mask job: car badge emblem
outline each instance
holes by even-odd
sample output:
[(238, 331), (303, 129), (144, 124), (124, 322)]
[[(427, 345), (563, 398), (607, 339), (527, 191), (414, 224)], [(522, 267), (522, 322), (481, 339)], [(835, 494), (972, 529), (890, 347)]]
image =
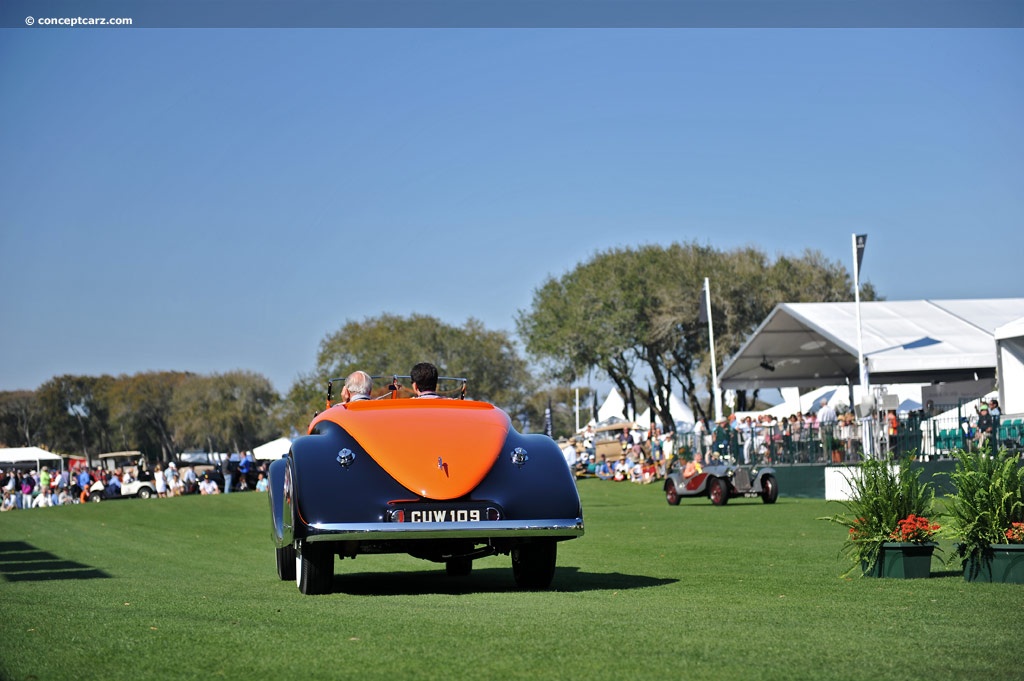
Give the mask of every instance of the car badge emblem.
[(351, 466), (355, 458), (355, 453), (351, 450), (347, 448), (344, 448), (337, 453), (336, 462), (344, 468)]
[(449, 477), (448, 464), (444, 462), (442, 457), (438, 457), (438, 469), (443, 471), (446, 477)]
[(511, 453), (511, 460), (516, 466), (521, 468), (528, 460), (527, 450), (517, 446)]

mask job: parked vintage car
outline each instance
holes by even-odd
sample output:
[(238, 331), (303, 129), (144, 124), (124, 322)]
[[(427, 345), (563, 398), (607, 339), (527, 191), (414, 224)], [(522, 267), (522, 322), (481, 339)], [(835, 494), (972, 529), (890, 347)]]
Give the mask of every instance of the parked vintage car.
[(522, 589), (545, 589), (553, 581), (558, 542), (583, 535), (583, 513), (573, 477), (557, 444), (545, 435), (521, 434), (512, 427), (508, 415), (490, 403), (463, 399), (410, 399), (398, 386), (398, 376), (393, 379), (383, 398), (332, 405), (328, 383), (328, 408), (313, 419), (306, 435), (293, 441), (289, 453), (269, 467), (269, 497), (278, 575), (282, 580), (295, 579), (302, 594), (323, 594), (332, 590), (335, 557), (354, 558), (361, 554), (403, 553), (445, 565), (449, 576), (465, 576), (471, 573), (473, 560), (490, 555), (511, 554), (513, 580)]
[(768, 467), (739, 466), (726, 463), (716, 463), (703, 467), (701, 471), (689, 477), (683, 477), (683, 467), (677, 459), (672, 465), (667, 473), (663, 487), (668, 505), (678, 505), (683, 497), (708, 497), (714, 505), (725, 505), (731, 497), (760, 497), (766, 505), (775, 503), (778, 495), (778, 486), (774, 468)]

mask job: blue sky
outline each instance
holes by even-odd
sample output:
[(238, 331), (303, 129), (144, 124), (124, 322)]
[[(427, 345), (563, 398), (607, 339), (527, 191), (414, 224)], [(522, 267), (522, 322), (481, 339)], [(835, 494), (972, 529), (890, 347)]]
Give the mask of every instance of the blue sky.
[(751, 244), (773, 253), (797, 254), (810, 246), (851, 267), (851, 233), (869, 234), (863, 274), (888, 300), (1024, 296), (1024, 231), (1024, 30), (1010, 30), (476, 30), (4, 30), (0, 31), (0, 292), (0, 390), (33, 389), (54, 375), (179, 370), (207, 373), (244, 369), (266, 374), (281, 392), (313, 367), (319, 342), (346, 322), (384, 314), (431, 314), (457, 326), (473, 316), (490, 328), (514, 331), (514, 319), (541, 283), (608, 247), (693, 240), (724, 249)]

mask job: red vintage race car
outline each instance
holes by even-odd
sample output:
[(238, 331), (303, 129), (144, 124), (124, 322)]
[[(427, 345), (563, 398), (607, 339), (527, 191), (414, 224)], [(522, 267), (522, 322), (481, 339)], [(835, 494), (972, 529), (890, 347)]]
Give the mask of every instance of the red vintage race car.
[(775, 503), (778, 495), (778, 485), (773, 467), (765, 467), (739, 466), (728, 464), (714, 464), (706, 466), (688, 477), (683, 476), (684, 469), (677, 460), (669, 469), (663, 486), (667, 503), (671, 505), (678, 505), (683, 497), (708, 497), (714, 505), (725, 505), (731, 497), (760, 497), (766, 505)]
[[(450, 576), (470, 575), (474, 559), (497, 554), (510, 554), (515, 584), (526, 589), (548, 589), (554, 575), (558, 542), (579, 537), (584, 531), (582, 511), (575, 481), (557, 444), (545, 435), (517, 433), (506, 413), (489, 403), (464, 399), (409, 399), (398, 386), (399, 376), (392, 376), (388, 391), (381, 398), (333, 405), (328, 385), (328, 408), (313, 419), (307, 435), (294, 440), (288, 455), (270, 465), (268, 486), (278, 575), (282, 580), (295, 579), (302, 594), (320, 594), (332, 591), (335, 558), (354, 558), (361, 554), (403, 553), (444, 564)], [(462, 381), (460, 396), (465, 394), (465, 379), (441, 379)]]

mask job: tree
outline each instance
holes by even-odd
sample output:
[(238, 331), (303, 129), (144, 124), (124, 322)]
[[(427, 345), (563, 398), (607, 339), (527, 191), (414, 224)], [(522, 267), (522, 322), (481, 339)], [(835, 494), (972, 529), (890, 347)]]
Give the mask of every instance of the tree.
[[(696, 415), (704, 418), (710, 411), (710, 395), (703, 402), (697, 396), (712, 383), (707, 326), (697, 320), (704, 277), (711, 279), (716, 358), (721, 364), (736, 351), (778, 302), (852, 300), (852, 278), (841, 265), (829, 261), (816, 251), (806, 251), (799, 257), (780, 257), (774, 261), (754, 246), (724, 252), (694, 243), (614, 249), (597, 254), (558, 279), (549, 278), (535, 291), (531, 308), (517, 314), (517, 328), (529, 354), (544, 364), (550, 377), (570, 382), (594, 367), (611, 379), (629, 405), (646, 395), (638, 380), (650, 378), (659, 417), (665, 423), (675, 422), (668, 406), (672, 382), (680, 384)], [(874, 288), (865, 284), (861, 296), (874, 299)]]
[(50, 379), (37, 390), (38, 398), (43, 407), (46, 424), (46, 435), (47, 443), (53, 451), (77, 452), (86, 458), (88, 464), (92, 465), (92, 454), (108, 450), (110, 443), (109, 391), (114, 379), (106, 375), (98, 377), (65, 375)]
[(505, 332), (487, 330), (478, 320), (470, 319), (461, 327), (450, 326), (431, 316), (414, 314), (408, 317), (386, 314), (361, 321), (347, 321), (342, 328), (321, 340), (315, 371), (304, 376), (292, 387), (288, 397), (287, 420), (303, 433), (314, 411), (323, 409), (327, 381), (332, 378), (342, 378), (356, 370), (363, 370), (373, 375), (408, 375), (412, 366), (421, 361), (428, 361), (437, 365), (440, 375), (467, 377), (469, 397), (492, 402), (508, 411), (513, 420), (521, 422), (525, 417), (526, 397), (532, 388), (532, 378), (512, 339)]
[(0, 393), (0, 443), (9, 447), (32, 446), (40, 442), (40, 438), (45, 424), (45, 419), (41, 403), (34, 391), (8, 391)]
[(191, 374), (180, 372), (149, 372), (127, 376), (121, 376), (112, 385), (110, 391), (110, 405), (112, 421), (120, 439), (120, 449), (138, 449), (149, 457), (157, 457), (164, 461), (170, 460), (178, 449), (170, 423), (174, 392)]
[(175, 441), (186, 447), (200, 448), (210, 452), (239, 452), (248, 450), (274, 437), (279, 431), (277, 415), (280, 399), (267, 378), (244, 370), (206, 376), (186, 376), (174, 390), (170, 423)]

